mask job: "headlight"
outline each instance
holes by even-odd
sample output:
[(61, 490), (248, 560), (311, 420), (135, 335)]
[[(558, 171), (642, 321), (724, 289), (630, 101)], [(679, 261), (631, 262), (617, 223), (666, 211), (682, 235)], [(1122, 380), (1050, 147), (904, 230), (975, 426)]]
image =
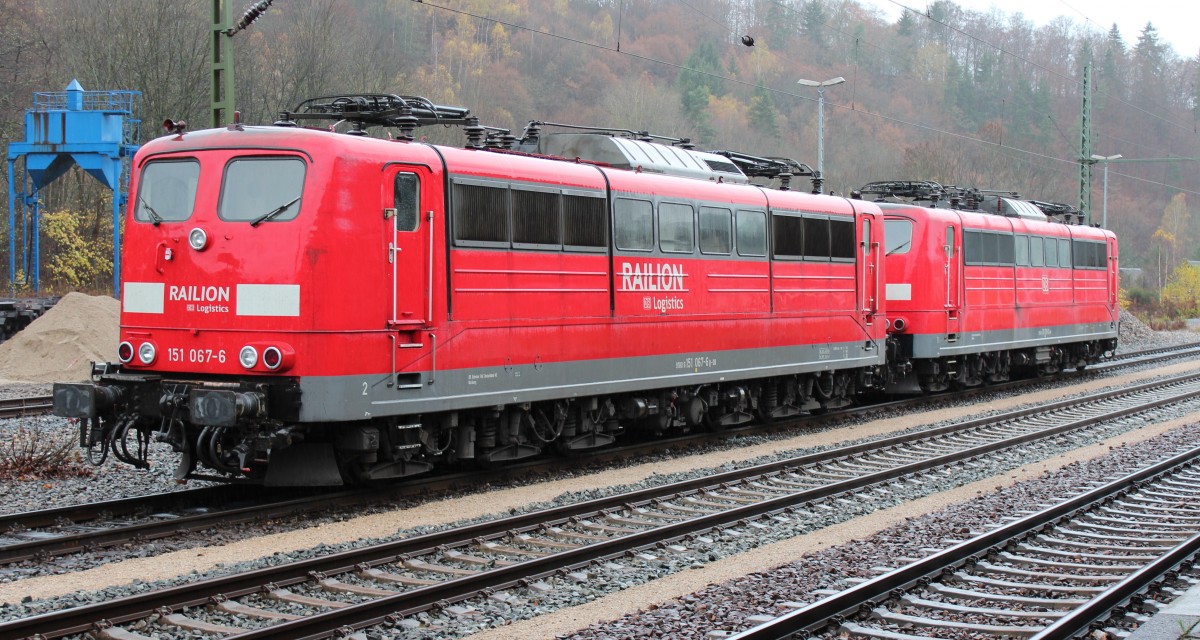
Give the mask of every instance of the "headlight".
[(134, 358), (134, 348), (132, 344), (126, 341), (127, 342), (121, 342), (118, 346), (117, 353), (119, 361), (124, 364), (128, 363)]
[(258, 352), (254, 347), (246, 346), (241, 349), (239, 356), (239, 360), (241, 365), (246, 369), (251, 369), (256, 366), (258, 359)]
[(197, 227), (191, 230), (188, 235), (188, 242), (192, 249), (198, 251), (202, 251), (207, 247), (209, 238), (207, 233), (203, 228)]
[(138, 358), (141, 363), (145, 365), (149, 365), (153, 363), (156, 357), (156, 348), (151, 342), (143, 342), (138, 348)]
[(262, 356), (263, 365), (272, 371), (278, 369), (282, 362), (283, 358), (281, 351), (276, 346), (271, 346), (264, 349)]

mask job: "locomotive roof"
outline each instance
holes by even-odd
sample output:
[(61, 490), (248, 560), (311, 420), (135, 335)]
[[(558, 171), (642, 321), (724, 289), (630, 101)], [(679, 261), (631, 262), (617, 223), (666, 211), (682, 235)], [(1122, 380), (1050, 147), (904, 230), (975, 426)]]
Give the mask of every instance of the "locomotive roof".
[(716, 154), (674, 146), (599, 133), (549, 133), (539, 139), (538, 152), (547, 155), (568, 158), (577, 158), (618, 168), (654, 173), (741, 184), (748, 184), (749, 180), (736, 165), (727, 158)]

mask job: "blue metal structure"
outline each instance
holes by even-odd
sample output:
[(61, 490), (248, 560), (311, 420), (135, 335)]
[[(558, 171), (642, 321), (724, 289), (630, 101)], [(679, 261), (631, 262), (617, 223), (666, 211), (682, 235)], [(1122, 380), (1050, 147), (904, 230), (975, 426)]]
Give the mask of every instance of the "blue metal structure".
[[(113, 259), (114, 295), (119, 296), (121, 210), (127, 200), (129, 171), (125, 167), (138, 148), (140, 133), (139, 107), (141, 91), (85, 91), (76, 79), (63, 92), (34, 93), (33, 107), (25, 112), (25, 141), (8, 144), (9, 248), (9, 278), (14, 290), (17, 284), (17, 203), (21, 204), (22, 269), (33, 290), (40, 291), (39, 190), (65, 173), (74, 163), (113, 191)], [(16, 161), (24, 157), (24, 173), (16, 180)]]

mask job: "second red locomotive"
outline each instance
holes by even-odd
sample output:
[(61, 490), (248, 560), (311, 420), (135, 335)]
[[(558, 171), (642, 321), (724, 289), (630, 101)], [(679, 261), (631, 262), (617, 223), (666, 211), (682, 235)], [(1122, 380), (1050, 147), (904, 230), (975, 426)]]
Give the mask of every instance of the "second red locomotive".
[(1009, 194), (946, 189), (936, 183), (895, 181), (867, 184), (862, 193), (880, 197), (885, 219), (886, 304), (893, 329), (894, 351), (889, 360), (895, 368), (908, 371), (924, 391), (942, 391), (953, 385), (970, 386), (1007, 380), (1016, 374), (1046, 375), (1092, 363), (1116, 349), (1119, 306), (1117, 299), (1118, 284), (1117, 237), (1109, 231), (1052, 219), (1040, 207)]

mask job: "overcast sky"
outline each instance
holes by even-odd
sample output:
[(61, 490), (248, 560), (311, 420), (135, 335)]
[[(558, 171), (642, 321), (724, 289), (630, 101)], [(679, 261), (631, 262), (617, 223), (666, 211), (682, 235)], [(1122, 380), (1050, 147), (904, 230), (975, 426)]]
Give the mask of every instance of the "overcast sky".
[[(1200, 1), (1195, 0), (952, 0), (965, 9), (986, 13), (994, 8), (1007, 15), (1021, 13), (1028, 20), (1039, 26), (1043, 25), (1060, 16), (1066, 16), (1078, 23), (1086, 23), (1091, 27), (1106, 33), (1115, 22), (1126, 45), (1132, 49), (1148, 21), (1152, 23), (1161, 41), (1170, 45), (1181, 58), (1192, 58), (1200, 54)], [(928, 3), (920, 0), (862, 0), (865, 4), (877, 6), (889, 19), (896, 20), (904, 6), (923, 11)]]

